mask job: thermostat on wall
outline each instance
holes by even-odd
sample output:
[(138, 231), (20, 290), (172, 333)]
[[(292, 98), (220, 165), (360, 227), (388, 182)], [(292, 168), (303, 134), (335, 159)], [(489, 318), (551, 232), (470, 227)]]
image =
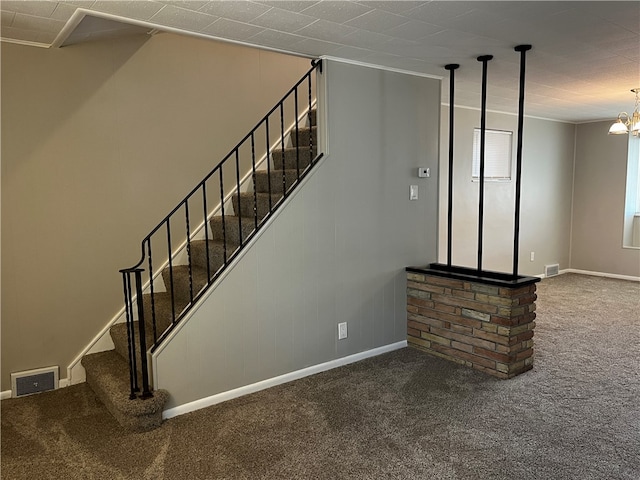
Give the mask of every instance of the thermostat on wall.
[(418, 177), (423, 178), (431, 177), (430, 176), (430, 168), (426, 167), (418, 167)]

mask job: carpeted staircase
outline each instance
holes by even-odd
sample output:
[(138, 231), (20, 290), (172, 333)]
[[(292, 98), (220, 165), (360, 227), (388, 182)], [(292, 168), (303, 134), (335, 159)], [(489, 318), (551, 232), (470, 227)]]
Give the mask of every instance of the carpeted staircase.
[[(153, 301), (156, 323), (156, 338), (160, 337), (184, 309), (191, 307), (191, 299), (208, 284), (209, 276), (213, 278), (224, 264), (225, 240), (227, 259), (237, 250), (241, 242), (240, 232), (244, 241), (256, 228), (255, 208), (258, 223), (266, 217), (283, 198), (283, 192), (289, 189), (311, 164), (316, 155), (316, 109), (309, 112), (307, 126), (299, 126), (297, 138), (295, 128), (290, 133), (290, 145), (284, 149), (280, 145), (270, 152), (270, 168), (256, 171), (253, 180), (254, 191), (238, 193), (232, 197), (233, 214), (218, 215), (210, 218), (210, 240), (194, 240), (190, 241), (191, 283), (188, 265), (173, 265), (172, 269), (167, 268), (161, 273), (167, 292), (154, 292)], [(115, 346), (114, 350), (85, 355), (81, 362), (86, 371), (86, 381), (122, 426), (133, 431), (143, 431), (158, 427), (162, 421), (162, 411), (170, 393), (164, 390), (154, 390), (151, 398), (130, 400), (127, 327), (125, 323), (117, 323), (111, 327), (110, 334)], [(145, 293), (143, 300), (147, 346), (152, 346), (154, 341), (151, 294)], [(140, 355), (138, 351), (136, 366), (140, 372)], [(134, 322), (137, 335), (138, 329), (137, 322)], [(209, 264), (207, 271), (207, 249)]]

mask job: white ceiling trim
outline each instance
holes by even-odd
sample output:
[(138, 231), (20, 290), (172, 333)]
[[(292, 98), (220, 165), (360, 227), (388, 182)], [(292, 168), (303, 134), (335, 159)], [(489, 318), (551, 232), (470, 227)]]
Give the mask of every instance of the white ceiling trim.
[[(554, 122), (559, 123), (575, 125), (582, 123), (594, 123), (599, 122), (604, 120), (594, 120), (587, 122), (578, 122), (556, 119), (546, 117), (530, 115), (526, 114), (526, 105), (527, 101), (525, 96), (525, 112), (524, 117), (526, 118), (535, 119)], [(486, 112), (504, 115), (517, 117), (518, 113), (504, 111), (492, 109), (486, 109)], [(461, 105), (455, 105), (455, 108), (476, 111), (480, 112), (482, 107), (477, 107)], [(451, 103), (447, 102), (442, 102), (441, 105), (443, 107), (449, 108)]]
[(359, 66), (397, 73), (426, 78), (441, 80), (444, 78), (443, 76), (435, 75), (412, 71), (374, 64), (348, 59), (336, 57), (326, 55), (319, 58), (324, 60), (325, 59), (331, 61)]
[(2, 42), (21, 45), (42, 48), (50, 48), (51, 46), (52, 45), (44, 43), (22, 40), (3, 37), (0, 37), (0, 42)]

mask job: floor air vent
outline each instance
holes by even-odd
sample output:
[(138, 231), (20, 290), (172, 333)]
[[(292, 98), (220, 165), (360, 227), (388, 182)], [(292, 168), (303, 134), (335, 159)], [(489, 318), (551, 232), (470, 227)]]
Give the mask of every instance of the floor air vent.
[(47, 367), (33, 370), (14, 373), (11, 373), (12, 389), (12, 397), (19, 397), (42, 392), (58, 388), (58, 367)]
[(545, 277), (548, 277), (555, 276), (559, 274), (559, 264), (554, 264), (552, 265), (545, 265)]

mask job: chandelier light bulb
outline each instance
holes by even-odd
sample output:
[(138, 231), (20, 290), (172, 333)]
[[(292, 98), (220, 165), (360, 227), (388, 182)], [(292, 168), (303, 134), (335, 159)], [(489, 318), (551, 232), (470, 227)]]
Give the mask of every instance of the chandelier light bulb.
[(640, 114), (638, 105), (639, 103), (639, 99), (638, 95), (640, 92), (640, 86), (639, 88), (630, 89), (635, 95), (635, 107), (632, 115), (630, 115), (625, 112), (621, 112), (618, 116), (616, 121), (611, 126), (608, 133), (610, 135), (621, 135), (630, 133), (636, 137), (640, 136)]

